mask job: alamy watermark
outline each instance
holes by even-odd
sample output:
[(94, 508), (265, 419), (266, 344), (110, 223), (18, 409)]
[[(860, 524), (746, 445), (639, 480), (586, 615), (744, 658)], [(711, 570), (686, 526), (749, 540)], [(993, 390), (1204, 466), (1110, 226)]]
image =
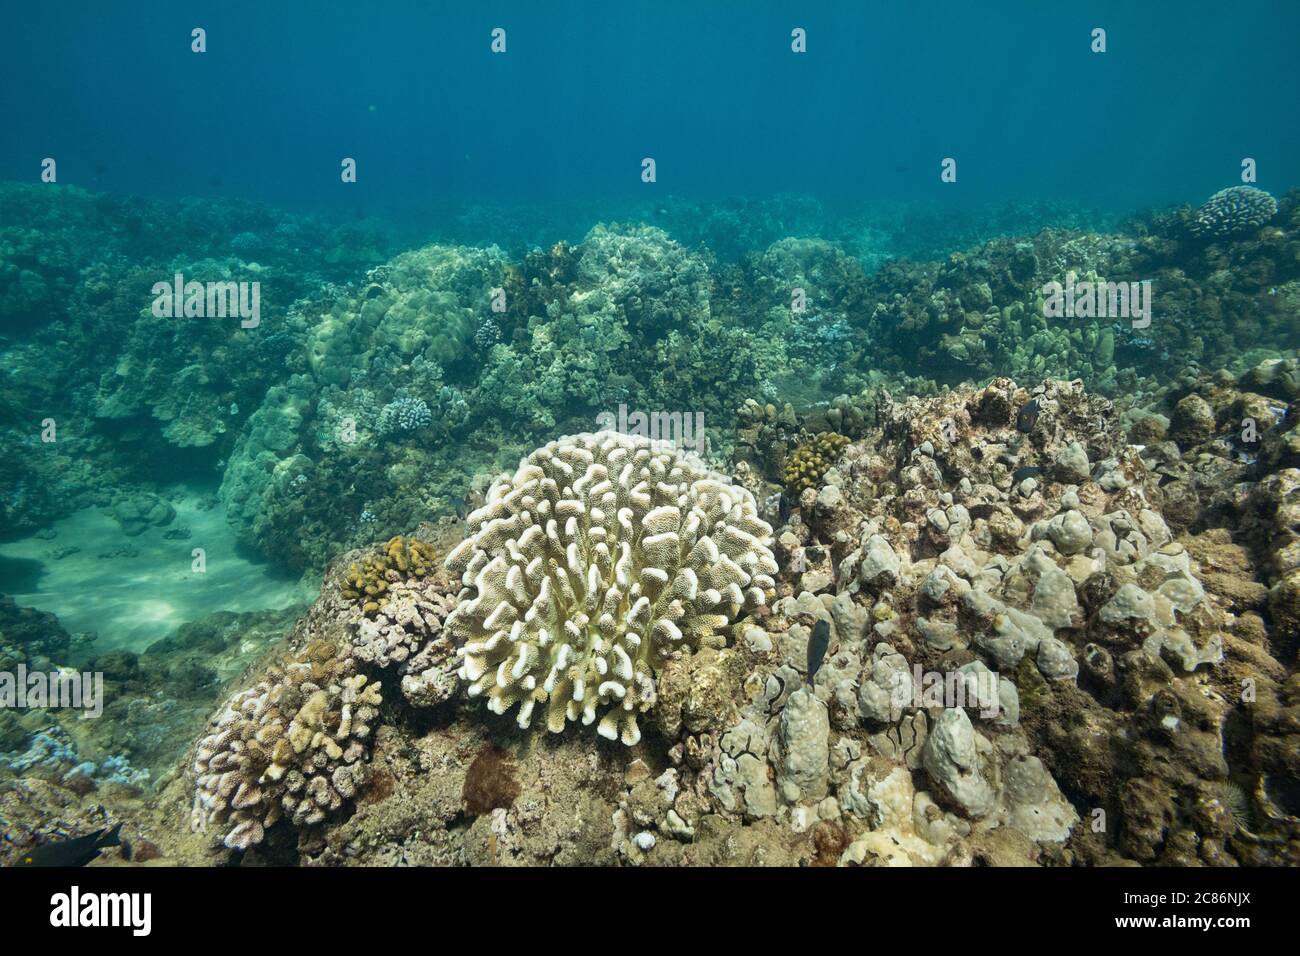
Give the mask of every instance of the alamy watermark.
[(28, 672), (25, 664), (19, 664), (16, 672), (0, 671), (0, 709), (55, 708), (71, 708), (84, 710), (83, 718), (99, 718), (103, 712), (103, 673), (60, 670), (47, 673), (38, 671)]
[(903, 670), (894, 672), (891, 678), (890, 697), (891, 719), (898, 720), (906, 709), (923, 709), (932, 707), (974, 709), (982, 719), (990, 719), (998, 715), (1000, 707), (999, 685), (1001, 680), (998, 672), (985, 669), (945, 671), (925, 671), (919, 663), (913, 665), (911, 672)]
[(241, 328), (249, 329), (256, 328), (260, 323), (260, 281), (210, 281), (205, 283), (193, 280), (186, 282), (182, 273), (177, 272), (172, 283), (162, 281), (155, 283), (151, 290), (155, 297), (151, 312), (157, 318), (220, 318), (239, 316)]
[(79, 885), (72, 885), (69, 892), (53, 894), (50, 898), (50, 925), (57, 928), (102, 927), (130, 928), (134, 937), (150, 936), (151, 928), (152, 893), (146, 892), (81, 892)]
[(1047, 283), (1041, 288), (1044, 296), (1043, 313), (1046, 318), (1130, 318), (1133, 329), (1145, 329), (1152, 324), (1152, 280), (1110, 282), (1105, 280), (1076, 282), (1075, 272), (1068, 272), (1065, 284), (1053, 281)]
[(690, 450), (701, 456), (706, 452), (706, 438), (704, 428), (703, 412), (656, 412), (628, 411), (626, 404), (619, 404), (617, 413), (603, 412), (596, 416), (599, 430), (615, 431), (620, 434), (637, 436), (669, 444), (676, 450)]

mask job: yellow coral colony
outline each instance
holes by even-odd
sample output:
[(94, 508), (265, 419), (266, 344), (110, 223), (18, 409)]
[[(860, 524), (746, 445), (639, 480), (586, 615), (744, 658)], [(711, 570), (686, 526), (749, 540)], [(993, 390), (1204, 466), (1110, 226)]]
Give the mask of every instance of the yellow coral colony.
[(599, 707), (610, 706), (597, 727), (600, 735), (632, 745), (641, 739), (636, 717), (654, 705), (658, 670), (672, 653), (724, 642), (717, 631), (767, 601), (777, 567), (770, 547), (772, 528), (759, 518), (752, 494), (693, 460), (646, 439), (603, 432), (561, 438), (525, 458), (513, 476), (502, 476), (491, 487), (484, 506), (469, 516), (470, 536), (447, 556), (446, 566), (463, 579), (458, 606), (446, 623), (463, 647), (461, 673), (471, 696), (487, 695), (489, 708), (500, 715), (517, 702), (519, 726), (528, 728), (538, 704), (545, 708), (547, 729), (559, 733), (570, 719), (593, 724)]
[(832, 432), (824, 432), (798, 447), (787, 461), (783, 476), (788, 490), (795, 498), (805, 489), (818, 487), (823, 477), (849, 441), (848, 437)]
[(397, 535), (385, 543), (383, 555), (366, 555), (360, 562), (352, 564), (341, 587), (341, 594), (347, 599), (362, 602), (364, 614), (372, 617), (379, 610), (390, 583), (416, 578), (422, 578), (436, 566), (437, 560), (433, 546), (416, 538)]

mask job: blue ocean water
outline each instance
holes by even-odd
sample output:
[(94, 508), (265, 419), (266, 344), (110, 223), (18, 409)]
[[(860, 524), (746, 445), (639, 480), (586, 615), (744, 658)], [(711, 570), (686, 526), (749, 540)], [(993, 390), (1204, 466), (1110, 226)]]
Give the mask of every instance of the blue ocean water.
[[(1069, 3), (1003, 2), (710, 2), (602, 3), (591, 0), (474, 3), (174, 2), (143, 0), (126, 5), (83, 2), (13, 6), (0, 42), (3, 179), (35, 180), (42, 157), (58, 158), (61, 182), (138, 195), (247, 197), (286, 206), (413, 218), (446, 200), (538, 202), (642, 195), (641, 159), (654, 157), (661, 193), (701, 197), (797, 193), (833, 199), (940, 197), (946, 202), (1062, 198), (1115, 208), (1201, 198), (1235, 181), (1243, 156), (1257, 159), (1261, 187), (1291, 185), (1300, 166), (1300, 130), (1292, 121), (1300, 64), (1294, 54), (1300, 6), (1290, 2), (1232, 5), (1205, 0)], [(344, 189), (338, 173), (342, 156), (358, 160), (358, 181)], [(940, 183), (940, 160), (957, 159), (958, 183)], [(190, 52), (190, 30), (207, 30), (207, 53)], [(806, 30), (807, 53), (791, 53), (793, 28)], [(506, 53), (491, 53), (491, 30), (506, 30)], [(1106, 53), (1091, 52), (1091, 30), (1106, 29)]]

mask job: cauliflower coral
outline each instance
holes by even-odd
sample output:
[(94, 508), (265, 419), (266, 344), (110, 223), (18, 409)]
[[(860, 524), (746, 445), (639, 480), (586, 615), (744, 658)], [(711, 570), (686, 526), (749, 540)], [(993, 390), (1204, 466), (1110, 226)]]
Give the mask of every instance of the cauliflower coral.
[(1252, 186), (1235, 186), (1217, 192), (1199, 208), (1190, 223), (1190, 229), (1194, 235), (1221, 238), (1258, 228), (1271, 219), (1278, 211), (1277, 201), (1268, 193)]
[(469, 516), (470, 535), (446, 557), (446, 565), (465, 585), (447, 624), (460, 646), (461, 674), (471, 697), (486, 695), (489, 708), (499, 715), (518, 703), (518, 724), (526, 729), (541, 704), (549, 731), (560, 732), (570, 720), (594, 723), (600, 708), (608, 707), (596, 728), (601, 735), (633, 746), (641, 737), (636, 717), (656, 702), (656, 675), (673, 654), (724, 643), (718, 631), (766, 602), (777, 566), (770, 548), (772, 528), (759, 517), (752, 494), (666, 444), (607, 431), (560, 438), (524, 458), (513, 476), (502, 476), (491, 486), (485, 505)]

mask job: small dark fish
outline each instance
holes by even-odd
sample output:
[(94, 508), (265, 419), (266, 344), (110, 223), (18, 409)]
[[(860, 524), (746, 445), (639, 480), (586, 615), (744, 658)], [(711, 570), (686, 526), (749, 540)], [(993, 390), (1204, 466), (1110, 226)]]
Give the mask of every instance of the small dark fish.
[(808, 644), (807, 661), (808, 680), (809, 686), (813, 685), (815, 676), (825, 657), (828, 649), (830, 638), (830, 623), (823, 619), (818, 621), (815, 625)]
[(1032, 477), (1037, 477), (1043, 473), (1043, 468), (1035, 466), (1026, 466), (1015, 471), (1012, 475), (1013, 484), (1018, 484), (1027, 478)]
[(472, 509), (470, 507), (467, 499), (461, 496), (452, 496), (451, 503), (457, 516), (461, 520), (465, 520)]
[(1017, 430), (1023, 433), (1031, 432), (1036, 426), (1041, 409), (1038, 399), (1034, 398), (1022, 407), (1017, 417), (1016, 424)]
[(65, 841), (48, 842), (34, 848), (22, 856), (15, 865), (19, 867), (58, 867), (67, 868), (84, 866), (99, 856), (102, 848), (121, 845), (120, 832), (122, 824), (118, 823), (113, 829), (104, 828), (84, 836)]
[(780, 492), (778, 502), (778, 513), (780, 524), (783, 525), (789, 520), (791, 512), (791, 504), (787, 496), (784, 492)]

